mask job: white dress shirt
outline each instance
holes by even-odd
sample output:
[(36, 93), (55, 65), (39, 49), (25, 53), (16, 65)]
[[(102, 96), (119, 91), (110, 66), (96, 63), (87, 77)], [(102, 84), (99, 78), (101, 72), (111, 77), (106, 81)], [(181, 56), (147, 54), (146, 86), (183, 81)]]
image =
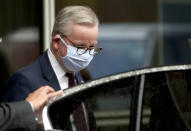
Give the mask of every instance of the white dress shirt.
[(48, 57), (50, 61), (52, 67), (55, 73), (58, 80), (60, 86), (62, 90), (69, 88), (68, 87), (68, 77), (64, 75), (66, 74), (66, 73), (59, 63), (56, 59), (52, 52), (51, 51), (49, 47), (48, 52)]

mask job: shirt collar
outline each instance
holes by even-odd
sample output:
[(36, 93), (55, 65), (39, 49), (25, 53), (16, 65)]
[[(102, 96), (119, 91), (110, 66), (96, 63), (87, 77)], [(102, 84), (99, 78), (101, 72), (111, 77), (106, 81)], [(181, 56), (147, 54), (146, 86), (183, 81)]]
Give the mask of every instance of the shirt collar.
[(52, 67), (55, 73), (58, 80), (59, 80), (66, 74), (65, 70), (64, 70), (56, 59), (52, 52), (51, 51), (49, 47), (48, 52), (48, 57), (50, 61)]

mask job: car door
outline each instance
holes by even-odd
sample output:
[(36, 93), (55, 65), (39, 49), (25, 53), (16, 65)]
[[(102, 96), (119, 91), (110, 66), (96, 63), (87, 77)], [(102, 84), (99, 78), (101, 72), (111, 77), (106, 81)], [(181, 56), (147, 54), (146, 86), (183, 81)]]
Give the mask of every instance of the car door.
[(164, 130), (190, 130), (190, 117), (186, 114), (190, 114), (190, 96), (187, 90), (190, 84), (190, 73), (191, 65), (180, 65), (178, 66), (171, 66), (152, 68), (147, 68), (128, 72), (120, 73), (84, 83), (70, 89), (64, 90), (63, 95), (50, 101), (43, 111), (43, 118), (48, 118), (49, 126), (48, 128), (48, 123), (44, 124), (45, 129), (58, 129), (65, 130), (73, 110), (80, 104), (83, 102), (86, 118), (87, 116), (87, 123), (91, 130), (104, 131), (145, 131), (149, 130), (153, 131)]

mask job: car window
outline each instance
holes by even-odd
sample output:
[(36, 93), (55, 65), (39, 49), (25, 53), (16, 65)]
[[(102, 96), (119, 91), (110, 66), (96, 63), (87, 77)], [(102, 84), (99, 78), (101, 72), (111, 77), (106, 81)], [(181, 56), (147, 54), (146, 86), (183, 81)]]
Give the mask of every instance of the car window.
[(50, 104), (48, 110), (48, 116), (54, 129), (67, 129), (71, 123), (71, 114), (73, 114), (74, 109), (83, 102), (86, 108), (85, 109), (88, 120), (90, 131), (160, 131), (184, 131), (191, 130), (191, 91), (190, 87), (191, 83), (191, 65), (181, 65), (179, 66), (175, 66), (152, 68), (148, 68), (127, 72), (105, 77), (85, 83), (64, 91), (64, 95), (59, 99), (57, 99)]
[(89, 99), (93, 105), (94, 108), (93, 109), (96, 120), (96, 122), (97, 130), (102, 131), (108, 130), (111, 131), (123, 131), (128, 130), (130, 122), (130, 116), (131, 112), (130, 110), (134, 83), (129, 84), (128, 81), (122, 80), (115, 82), (109, 85), (103, 85), (102, 89), (103, 88), (106, 88), (104, 87), (109, 86), (108, 90), (106, 92), (104, 91), (101, 92), (94, 96), (95, 97), (89, 98)]
[(88, 117), (90, 116), (93, 118), (88, 118), (89, 120), (89, 125), (91, 130), (107, 131), (127, 131), (129, 127), (131, 111), (130, 110), (134, 84), (135, 78), (136, 77), (132, 77), (133, 78), (127, 78), (105, 83), (103, 84), (97, 85), (93, 88), (90, 89), (92, 90), (85, 90), (81, 92), (79, 92), (59, 101), (53, 103), (49, 108), (49, 116), (52, 122), (53, 127), (56, 129), (67, 129), (69, 117), (72, 112), (77, 105), (83, 101), (84, 104), (86, 108), (88, 115)]
[(191, 82), (190, 75), (191, 71), (187, 70), (185, 71), (178, 71), (164, 72), (146, 75), (143, 104), (142, 117), (141, 127), (142, 131), (162, 131), (160, 130), (167, 131), (171, 130), (176, 131), (185, 131), (190, 130), (191, 125), (190, 121), (191, 119), (190, 115), (191, 111), (191, 104), (190, 83)]

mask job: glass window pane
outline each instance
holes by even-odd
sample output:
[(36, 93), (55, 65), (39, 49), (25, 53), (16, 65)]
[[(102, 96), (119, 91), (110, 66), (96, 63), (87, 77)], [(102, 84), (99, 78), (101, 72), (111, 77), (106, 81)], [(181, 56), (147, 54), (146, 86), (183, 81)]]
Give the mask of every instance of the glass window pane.
[(67, 129), (67, 125), (69, 118), (69, 116), (77, 105), (83, 101), (86, 108), (86, 113), (88, 117), (90, 129), (92, 130), (107, 131), (126, 131), (129, 129), (131, 112), (130, 110), (132, 97), (135, 78), (129, 78), (127, 79), (123, 79), (103, 84), (94, 87), (88, 90), (82, 91), (84, 92), (79, 92), (59, 101), (55, 102), (54, 104), (49, 107), (49, 116), (53, 123), (55, 129)]
[(0, 18), (1, 16), (0, 25), (0, 61), (1, 59), (0, 68), (0, 98), (1, 96), (3, 91), (2, 91), (5, 83), (10, 75), (14, 72), (22, 67), (27, 65), (34, 61), (39, 55), (41, 51), (42, 47), (42, 18), (43, 20), (42, 13), (42, 3), (44, 2), (37, 0), (20, 0), (16, 1), (12, 0), (1, 0), (0, 5)]
[(169, 130), (178, 131), (186, 131), (191, 128), (190, 127), (189, 123), (190, 117), (188, 116), (191, 110), (191, 105), (189, 89), (190, 81), (189, 77), (190, 71), (174, 71), (170, 72), (158, 73), (146, 75), (145, 86), (143, 103), (142, 120), (142, 124), (141, 126), (143, 131), (151, 130), (152, 131), (171, 131)]

